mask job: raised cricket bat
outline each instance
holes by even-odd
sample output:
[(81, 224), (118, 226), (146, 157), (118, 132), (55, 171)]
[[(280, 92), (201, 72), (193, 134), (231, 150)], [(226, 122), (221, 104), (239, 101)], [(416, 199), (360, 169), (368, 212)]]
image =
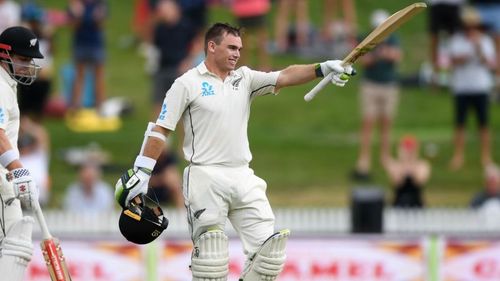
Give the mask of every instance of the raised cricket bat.
[[(357, 59), (373, 49), (381, 42), (385, 40), (392, 32), (415, 15), (427, 7), (426, 3), (420, 2), (409, 5), (405, 8), (400, 10), (392, 15), (376, 28), (360, 43), (344, 58), (343, 65), (353, 64)], [(325, 77), (312, 89), (304, 96), (305, 101), (311, 101), (319, 92), (322, 89), (331, 81), (333, 73), (331, 73)]]
[(43, 214), (40, 205), (37, 203), (34, 208), (34, 212), (36, 216), (40, 226), (42, 232), (43, 240), (40, 245), (41, 245), (41, 250), (44, 258), (52, 281), (71, 281), (71, 278), (65, 260), (63, 253), (58, 240), (51, 235), (49, 231)]

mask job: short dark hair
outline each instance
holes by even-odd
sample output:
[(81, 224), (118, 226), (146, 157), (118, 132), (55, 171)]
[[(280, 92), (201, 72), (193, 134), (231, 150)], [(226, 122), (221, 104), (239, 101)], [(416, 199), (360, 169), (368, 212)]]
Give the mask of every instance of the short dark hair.
[(207, 53), (208, 42), (211, 41), (215, 42), (216, 44), (220, 44), (224, 36), (224, 35), (229, 34), (239, 37), (241, 36), (241, 28), (232, 26), (230, 24), (226, 23), (215, 23), (208, 29), (205, 35), (204, 50), (206, 55)]

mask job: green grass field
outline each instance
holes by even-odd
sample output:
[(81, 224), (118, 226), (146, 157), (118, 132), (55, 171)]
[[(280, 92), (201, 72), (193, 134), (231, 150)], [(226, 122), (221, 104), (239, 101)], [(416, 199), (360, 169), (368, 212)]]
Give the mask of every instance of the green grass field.
[[(357, 135), (360, 122), (357, 98), (358, 79), (354, 77), (347, 87), (341, 89), (330, 86), (310, 103), (303, 102), (303, 94), (313, 87), (314, 83), (282, 90), (279, 96), (258, 98), (253, 106), (249, 129), (250, 142), (254, 158), (251, 164), (257, 174), (268, 182), (268, 192), (274, 206), (345, 206), (348, 202), (350, 189), (357, 185), (349, 180), (348, 175), (356, 161), (358, 144)], [(135, 107), (134, 115), (124, 119), (124, 127), (116, 133), (78, 134), (70, 132), (60, 120), (46, 120), (52, 139), (51, 173), (53, 184), (53, 195), (50, 206), (59, 207), (65, 187), (75, 176), (75, 170), (58, 159), (58, 152), (62, 149), (73, 146), (82, 146), (95, 141), (112, 154), (113, 162), (125, 168), (131, 165), (142, 140), (142, 135), (150, 115), (150, 80), (143, 70), (143, 61), (134, 47), (122, 47), (123, 40), (131, 35), (132, 0), (110, 0), (111, 13), (107, 28), (108, 60), (106, 75), (108, 97), (123, 96), (130, 98)], [(479, 149), (474, 120), (470, 119), (467, 143), (467, 165), (459, 172), (452, 172), (446, 169), (451, 153), (452, 115), (451, 99), (448, 91), (432, 91), (428, 89), (403, 89), (398, 115), (395, 123), (393, 135), (394, 142), (403, 134), (413, 133), (425, 143), (435, 143), (439, 148), (439, 153), (432, 161), (433, 168), (431, 180), (425, 190), (427, 201), (431, 206), (465, 206), (472, 194), (482, 186), (482, 172), (478, 156)], [(427, 57), (427, 39), (425, 29), (426, 14), (421, 14), (398, 31), (403, 46), (405, 58), (401, 67), (402, 73), (416, 72), (419, 64)], [(392, 12), (412, 2), (410, 1), (379, 1), (357, 0), (358, 18), (362, 31), (366, 31), (370, 12), (376, 8), (384, 8)], [(70, 40), (68, 28), (60, 28), (56, 34), (56, 67), (70, 61)], [(500, 137), (498, 126), (500, 119), (499, 104), (492, 104), (491, 123), (495, 148), (499, 147)], [(273, 65), (278, 69), (294, 63), (314, 63), (289, 55), (273, 56)], [(231, 15), (222, 7), (211, 9), (210, 21), (233, 21)], [(387, 179), (377, 163), (378, 156), (373, 156), (375, 184), (387, 188)], [(320, 18), (321, 1), (310, 1), (313, 24), (319, 24)], [(62, 0), (44, 0), (47, 7), (64, 9), (66, 2)], [(105, 178), (113, 184), (119, 176), (119, 172), (105, 173)], [(494, 158), (500, 162), (500, 153), (494, 148)], [(60, 89), (60, 80), (56, 78), (56, 88)], [(374, 141), (374, 152), (379, 144)]]

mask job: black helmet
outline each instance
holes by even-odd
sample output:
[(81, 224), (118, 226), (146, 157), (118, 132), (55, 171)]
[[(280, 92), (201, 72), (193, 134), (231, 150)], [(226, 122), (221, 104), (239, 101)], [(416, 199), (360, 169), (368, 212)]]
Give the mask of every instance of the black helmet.
[[(15, 26), (5, 29), (0, 35), (0, 61), (5, 63), (9, 66), (5, 68), (14, 80), (21, 84), (28, 85), (32, 84), (35, 80), (40, 69), (39, 65), (35, 64), (33, 58), (38, 58), (40, 59), (44, 57), (40, 52), (39, 47), (39, 41), (35, 35), (30, 29), (20, 26)], [(16, 55), (29, 58), (32, 60), (28, 63), (13, 59), (11, 55)]]
[(19, 26), (14, 26), (6, 29), (0, 34), (0, 49), (3, 49), (9, 52), (9, 53), (32, 58), (44, 58), (39, 49), (39, 40), (31, 30), (25, 27)]
[[(122, 235), (129, 241), (138, 244), (146, 244), (151, 242), (157, 238), (168, 226), (168, 219), (163, 214), (163, 212), (159, 205), (148, 197), (143, 195), (139, 195), (133, 199), (128, 207), (122, 210), (119, 220), (119, 228)], [(152, 207), (148, 206), (152, 204)]]

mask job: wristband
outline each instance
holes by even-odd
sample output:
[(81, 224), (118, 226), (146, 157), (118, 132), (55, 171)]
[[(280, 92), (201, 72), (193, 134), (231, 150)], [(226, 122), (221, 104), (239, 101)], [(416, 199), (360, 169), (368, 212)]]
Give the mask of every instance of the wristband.
[(19, 153), (13, 149), (10, 149), (0, 155), (0, 164), (5, 168), (14, 161), (19, 159)]
[(140, 155), (136, 157), (136, 159), (134, 163), (134, 167), (145, 168), (152, 171), (156, 164), (156, 160), (152, 159), (152, 158)]
[(315, 65), (315, 76), (318, 77), (324, 77), (324, 75), (321, 69), (321, 65), (319, 63)]

